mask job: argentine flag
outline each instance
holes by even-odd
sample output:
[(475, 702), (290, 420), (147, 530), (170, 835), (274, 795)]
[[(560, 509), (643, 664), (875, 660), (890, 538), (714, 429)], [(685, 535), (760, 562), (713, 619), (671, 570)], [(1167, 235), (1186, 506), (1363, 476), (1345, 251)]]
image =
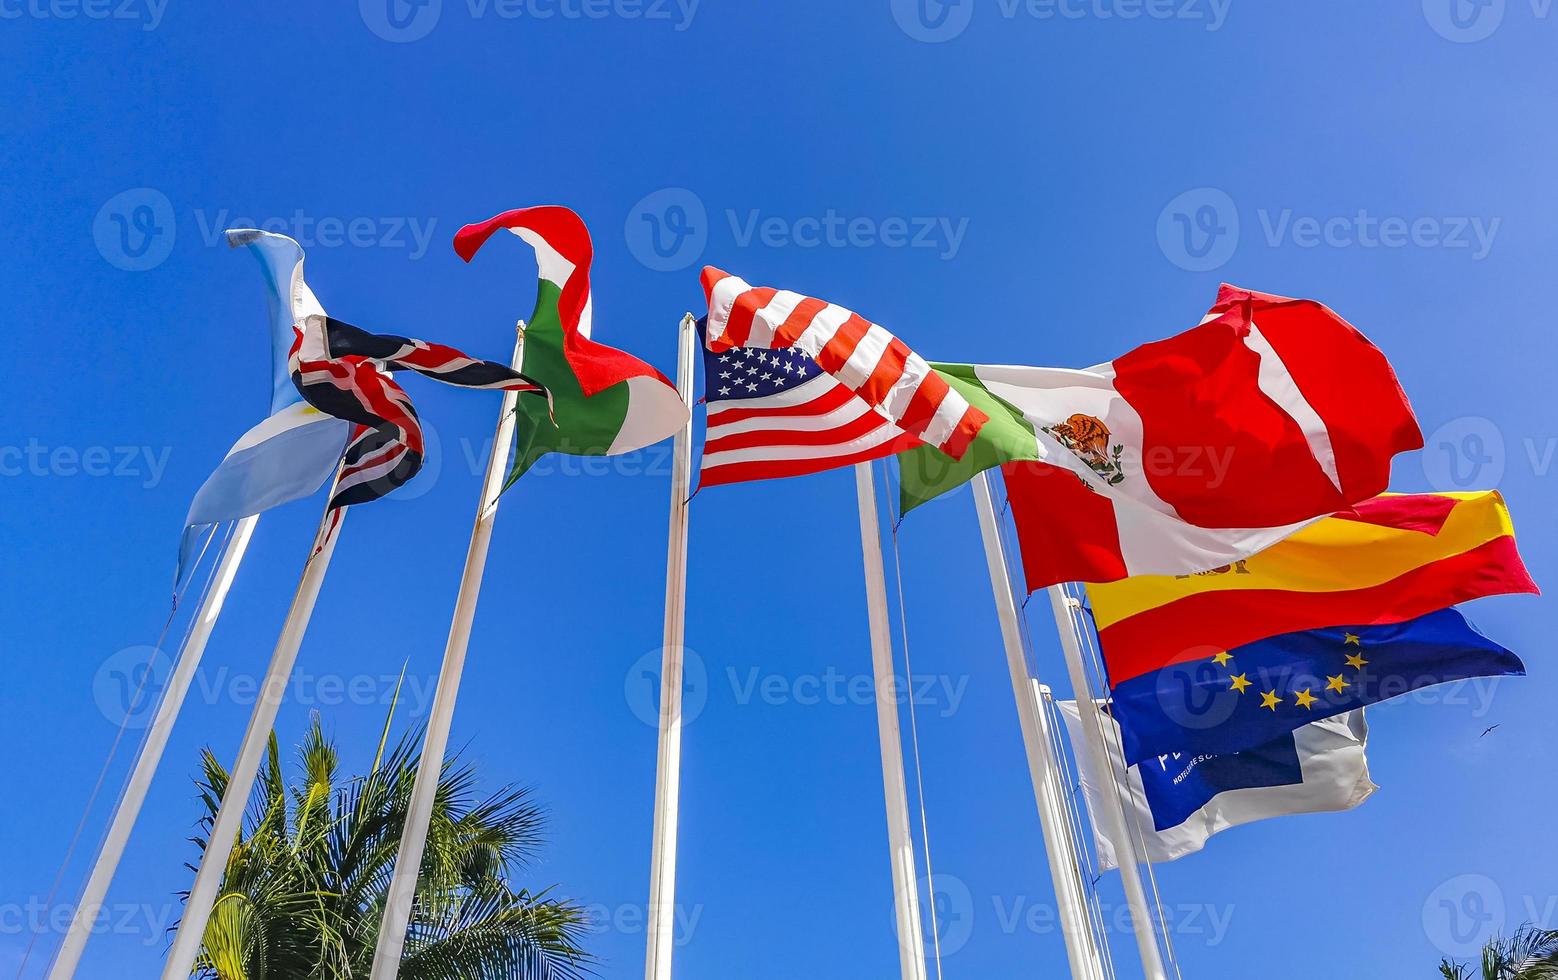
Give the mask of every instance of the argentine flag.
[(230, 247), (247, 247), (258, 259), (266, 279), (271, 331), (273, 384), (270, 416), (243, 435), (194, 497), (185, 524), (176, 581), (181, 583), (205, 533), (215, 524), (250, 516), (281, 504), (313, 494), (329, 479), (339, 462), (351, 429), (350, 423), (325, 414), (305, 403), (289, 375), (288, 356), (294, 337), (294, 325), (308, 316), (324, 317), (324, 311), (303, 278), (303, 248), (293, 239), (277, 234), (245, 229), (226, 232)]
[(1237, 754), (1173, 753), (1129, 768), (1129, 782), (1120, 779), (1125, 770), (1118, 725), (1105, 715), (1112, 770), (1104, 775), (1092, 771), (1087, 753), (1079, 750), (1084, 734), (1075, 701), (1056, 701), (1074, 747), (1078, 774), (1093, 822), (1099, 870), (1118, 868), (1116, 845), (1097, 816), (1108, 795), (1116, 792), (1145, 842), (1143, 859), (1155, 863), (1172, 861), (1202, 849), (1212, 836), (1232, 827), (1280, 816), (1349, 810), (1363, 803), (1378, 787), (1371, 781), (1365, 751), (1368, 728), (1361, 708), (1303, 726), (1272, 742)]

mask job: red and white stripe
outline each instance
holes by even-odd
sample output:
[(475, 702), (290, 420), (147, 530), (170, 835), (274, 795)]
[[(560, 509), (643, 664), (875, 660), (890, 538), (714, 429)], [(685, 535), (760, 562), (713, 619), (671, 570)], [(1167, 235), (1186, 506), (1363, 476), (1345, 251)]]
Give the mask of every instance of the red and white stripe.
[(805, 475), (872, 460), (919, 446), (921, 442), (873, 409), (828, 374), (820, 374), (793, 388), (763, 397), (722, 401), (713, 393), (718, 389), (712, 380), (708, 386), (706, 438), (700, 470), (700, 485), (708, 486)]
[(733, 348), (800, 349), (867, 407), (899, 428), (959, 460), (989, 416), (971, 405), (922, 359), (889, 331), (842, 307), (786, 290), (755, 288), (740, 278), (708, 266), (701, 275), (709, 305), (706, 344), (715, 353)]

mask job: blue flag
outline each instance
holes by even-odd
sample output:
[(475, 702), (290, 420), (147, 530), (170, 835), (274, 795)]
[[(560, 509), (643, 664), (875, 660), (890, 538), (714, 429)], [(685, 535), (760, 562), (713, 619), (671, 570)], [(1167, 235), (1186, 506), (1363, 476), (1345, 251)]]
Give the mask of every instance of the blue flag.
[(1175, 664), (1120, 683), (1113, 688), (1114, 714), (1122, 728), (1125, 760), (1132, 765), (1173, 753), (1229, 755), (1270, 743), (1304, 725), (1432, 685), (1474, 677), (1524, 675), (1525, 667), (1516, 655), (1476, 631), (1456, 609), (1449, 608), (1398, 624), (1315, 629), (1275, 636), (1197, 660)]
[(305, 403), (290, 377), (287, 358), (294, 339), (294, 325), (307, 315), (324, 316), (324, 312), (303, 278), (303, 251), (296, 241), (282, 235), (247, 230), (227, 232), (230, 246), (248, 246), (258, 259), (266, 280), (272, 347), (272, 382), (270, 415), (242, 436), (194, 497), (185, 524), (175, 583), (182, 582), (205, 532), (214, 524), (254, 515), (275, 506), (313, 494), (330, 477), (339, 462), (351, 429), (350, 423), (325, 414)]

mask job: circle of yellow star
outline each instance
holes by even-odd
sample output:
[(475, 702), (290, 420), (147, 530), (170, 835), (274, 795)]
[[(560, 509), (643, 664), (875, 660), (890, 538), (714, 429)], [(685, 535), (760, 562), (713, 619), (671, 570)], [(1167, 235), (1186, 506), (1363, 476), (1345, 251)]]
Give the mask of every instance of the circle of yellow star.
[(1224, 667), (1234, 658), (1226, 651), (1222, 651), (1211, 658), (1218, 666)]
[(1313, 705), (1319, 700), (1311, 694), (1311, 689), (1307, 688), (1296, 693), (1295, 698), (1297, 705), (1306, 709), (1311, 710)]
[(1244, 693), (1247, 688), (1251, 686), (1251, 682), (1248, 679), (1246, 674), (1242, 673), (1231, 678), (1231, 687), (1239, 693)]
[(1342, 693), (1344, 689), (1351, 686), (1344, 678), (1341, 674), (1334, 676), (1328, 676), (1328, 682), (1325, 689), (1338, 693)]
[(1369, 662), (1359, 654), (1352, 654), (1345, 659), (1348, 666), (1361, 670)]
[(1277, 704), (1282, 703), (1282, 699), (1277, 695), (1275, 690), (1262, 693), (1262, 702), (1261, 707), (1269, 709), (1275, 713)]

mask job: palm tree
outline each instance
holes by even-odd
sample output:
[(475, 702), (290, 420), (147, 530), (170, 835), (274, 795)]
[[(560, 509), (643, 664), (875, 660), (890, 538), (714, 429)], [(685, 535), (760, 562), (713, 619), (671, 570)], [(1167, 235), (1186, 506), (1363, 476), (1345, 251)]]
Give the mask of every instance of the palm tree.
[(1443, 959), (1440, 966), (1443, 980), (1558, 980), (1558, 930), (1544, 930), (1528, 924), (1517, 929), (1513, 936), (1507, 938), (1497, 937), (1487, 943), (1482, 952), (1480, 968)]
[[(204, 980), (352, 980), (369, 976), (381, 916), (419, 756), (409, 735), (386, 756), (383, 738), (370, 774), (339, 783), (336, 747), (324, 736), (317, 715), (299, 749), (300, 778), (291, 784), (284, 778), (275, 734), (214, 907), (194, 975)], [(477, 797), (473, 768), (451, 762), (443, 767), (399, 977), (406, 980), (568, 980), (581, 977), (594, 961), (578, 944), (588, 918), (578, 905), (510, 885), (510, 873), (529, 867), (542, 841), (543, 814), (526, 791), (507, 788), (487, 798)], [(193, 842), (203, 850), (229, 776), (208, 749), (202, 756), (203, 781), (198, 783), (205, 812)]]

